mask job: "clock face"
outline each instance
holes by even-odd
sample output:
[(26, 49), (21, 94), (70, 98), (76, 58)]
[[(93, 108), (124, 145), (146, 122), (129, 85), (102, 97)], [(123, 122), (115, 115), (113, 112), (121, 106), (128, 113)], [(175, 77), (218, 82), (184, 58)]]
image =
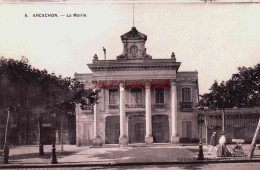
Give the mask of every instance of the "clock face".
[(133, 55), (136, 55), (138, 52), (138, 48), (136, 46), (132, 46), (130, 49), (130, 53)]

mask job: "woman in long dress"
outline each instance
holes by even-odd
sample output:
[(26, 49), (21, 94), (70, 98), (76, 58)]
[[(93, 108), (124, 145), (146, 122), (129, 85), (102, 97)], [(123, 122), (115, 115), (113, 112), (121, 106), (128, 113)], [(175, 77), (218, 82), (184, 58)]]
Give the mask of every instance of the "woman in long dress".
[(222, 135), (219, 140), (219, 143), (217, 151), (217, 156), (220, 157), (228, 157), (232, 155), (229, 151), (226, 146), (226, 139), (224, 135), (224, 132), (222, 132)]
[(213, 132), (212, 136), (211, 134), (210, 143), (210, 147), (208, 151), (209, 156), (210, 154), (213, 149), (213, 147), (216, 151), (217, 153), (217, 145), (216, 136), (216, 132)]

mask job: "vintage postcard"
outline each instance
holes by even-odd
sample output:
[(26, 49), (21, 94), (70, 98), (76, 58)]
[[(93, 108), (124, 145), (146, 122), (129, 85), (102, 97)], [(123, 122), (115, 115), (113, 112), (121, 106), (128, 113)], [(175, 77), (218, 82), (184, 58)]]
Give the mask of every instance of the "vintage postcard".
[(0, 0), (0, 160), (0, 169), (46, 169), (165, 169), (258, 169), (260, 158), (259, 144), (260, 114), (260, 7), (259, 0), (129, 0), (122, 1), (112, 0), (91, 1), (87, 0)]

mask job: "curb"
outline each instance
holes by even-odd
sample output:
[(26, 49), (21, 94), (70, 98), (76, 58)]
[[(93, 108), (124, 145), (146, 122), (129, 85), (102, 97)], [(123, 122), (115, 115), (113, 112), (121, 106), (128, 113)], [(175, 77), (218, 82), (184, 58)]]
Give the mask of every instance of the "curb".
[(67, 167), (106, 167), (125, 166), (132, 166), (151, 165), (174, 165), (193, 164), (205, 164), (228, 163), (243, 163), (256, 162), (260, 162), (260, 160), (199, 160), (195, 161), (182, 161), (162, 162), (128, 162), (130, 163), (124, 162), (120, 163), (116, 162), (112, 162), (94, 163), (73, 163), (49, 164), (2, 164), (0, 165), (0, 169), (19, 168), (40, 168), (44, 167), (48, 168)]

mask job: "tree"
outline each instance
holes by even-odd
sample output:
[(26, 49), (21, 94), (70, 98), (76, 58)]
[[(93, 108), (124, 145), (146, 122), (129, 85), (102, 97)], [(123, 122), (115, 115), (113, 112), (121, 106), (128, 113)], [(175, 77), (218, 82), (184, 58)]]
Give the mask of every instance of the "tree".
[[(19, 119), (26, 118), (26, 140), (28, 144), (28, 126), (29, 122), (28, 119), (31, 112), (35, 112), (39, 114), (39, 133), (41, 133), (41, 118), (42, 114), (52, 112), (56, 112), (68, 116), (68, 113), (74, 113), (76, 103), (81, 103), (82, 107), (87, 104), (93, 104), (97, 101), (99, 91), (94, 91), (91, 89), (85, 89), (83, 84), (75, 79), (68, 77), (64, 78), (60, 76), (57, 76), (53, 73), (48, 73), (47, 70), (41, 70), (34, 68), (29, 64), (28, 60), (24, 57), (20, 61), (11, 59), (7, 59), (2, 57), (0, 60), (0, 113), (1, 117), (5, 119), (7, 114), (6, 113), (7, 109), (11, 107), (16, 111)], [(42, 143), (40, 138), (39, 146), (41, 147)], [(41, 137), (41, 134), (38, 135)], [(88, 103), (86, 101), (87, 98)]]
[[(254, 65), (256, 66), (246, 68), (246, 67), (238, 67), (238, 73), (232, 75), (231, 79), (225, 82), (223, 80), (219, 85), (216, 79), (210, 89), (210, 92), (205, 94), (201, 95), (200, 104), (204, 106), (207, 106), (214, 109), (219, 108), (222, 110), (222, 117), (224, 117), (224, 108), (243, 107), (260, 107), (260, 64)], [(259, 133), (260, 127), (260, 119), (252, 142), (249, 157), (251, 158), (253, 154), (256, 144), (256, 138)], [(222, 125), (224, 128), (224, 121)]]
[(238, 73), (232, 75), (231, 79), (225, 82), (223, 81), (219, 84), (215, 79), (215, 81), (211, 87), (209, 93), (204, 93), (206, 94), (201, 95), (201, 99), (200, 102), (207, 106), (214, 108), (218, 108), (249, 107), (258, 107), (260, 104), (260, 64), (254, 65), (256, 66), (245, 68), (247, 67), (239, 67), (238, 69)]

